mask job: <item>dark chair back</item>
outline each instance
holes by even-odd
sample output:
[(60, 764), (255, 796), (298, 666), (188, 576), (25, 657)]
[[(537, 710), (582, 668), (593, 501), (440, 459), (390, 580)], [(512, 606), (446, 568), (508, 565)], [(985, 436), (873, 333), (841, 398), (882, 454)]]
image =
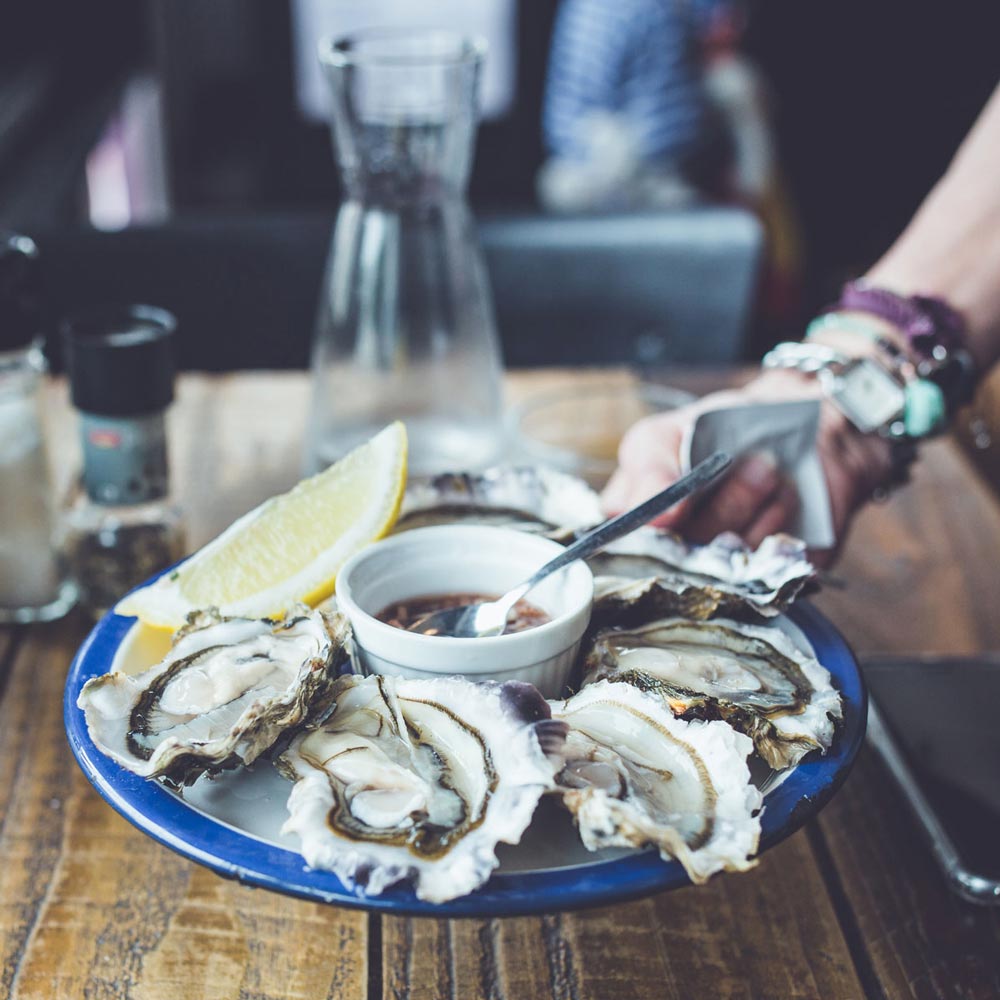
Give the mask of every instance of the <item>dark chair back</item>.
[[(509, 365), (688, 362), (697, 363), (731, 361), (741, 358), (761, 244), (760, 227), (749, 214), (729, 209), (707, 209), (680, 213), (591, 218), (518, 217), (486, 219), (480, 227), (506, 360)], [(110, 233), (84, 229), (34, 233), (45, 259), (50, 310), (54, 319), (80, 307), (115, 302), (144, 302), (169, 308), (179, 319), (179, 363), (184, 369), (295, 368), (307, 366), (315, 309), (333, 219), (327, 215), (247, 217), (207, 217)]]
[[(78, 308), (110, 302), (145, 302), (170, 309), (178, 318), (178, 363), (182, 369), (221, 371), (243, 368), (300, 368), (308, 365), (312, 328), (332, 218), (288, 216), (253, 218), (241, 216), (177, 220), (165, 225), (106, 232), (84, 229), (33, 233), (44, 258), (49, 305), (53, 319)], [(58, 363), (59, 346), (56, 341), (51, 352)]]
[(480, 227), (507, 363), (512, 366), (613, 363), (656, 364), (670, 362), (700, 364), (737, 361), (743, 357), (763, 242), (761, 225), (749, 212), (731, 208), (705, 208), (665, 213), (560, 218), (543, 216), (491, 220)]

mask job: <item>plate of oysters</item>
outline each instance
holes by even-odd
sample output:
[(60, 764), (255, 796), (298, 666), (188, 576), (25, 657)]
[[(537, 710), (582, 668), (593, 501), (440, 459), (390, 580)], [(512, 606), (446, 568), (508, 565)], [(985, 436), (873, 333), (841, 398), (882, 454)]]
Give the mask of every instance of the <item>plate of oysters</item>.
[[(280, 617), (246, 618), (205, 607), (172, 634), (112, 611), (97, 624), (73, 660), (65, 691), (65, 724), (72, 749), (86, 776), (111, 806), (152, 838), (190, 859), (247, 884), (337, 905), (437, 916), (498, 916), (603, 905), (751, 869), (760, 853), (792, 833), (825, 804), (846, 777), (863, 737), (867, 698), (854, 657), (831, 623), (799, 597), (817, 584), (801, 541), (773, 535), (752, 551), (733, 535), (696, 547), (669, 533), (644, 526), (589, 560), (593, 599), (564, 674), (533, 685), (524, 673), (392, 670), (361, 651), (367, 642), (349, 613), (347, 588), (315, 607), (297, 605)], [(561, 544), (603, 519), (596, 495), (580, 480), (542, 468), (522, 467), (441, 476), (408, 485), (393, 533), (370, 551), (449, 525), (481, 525)], [(558, 578), (532, 598), (544, 622), (560, 613)], [(402, 580), (395, 558), (374, 576)], [(433, 657), (435, 642), (502, 642), (421, 637)], [(510, 648), (529, 648), (532, 621)], [(392, 630), (400, 623), (383, 616), (372, 628)], [(417, 597), (382, 589), (380, 600)], [(538, 643), (558, 622), (538, 625)]]

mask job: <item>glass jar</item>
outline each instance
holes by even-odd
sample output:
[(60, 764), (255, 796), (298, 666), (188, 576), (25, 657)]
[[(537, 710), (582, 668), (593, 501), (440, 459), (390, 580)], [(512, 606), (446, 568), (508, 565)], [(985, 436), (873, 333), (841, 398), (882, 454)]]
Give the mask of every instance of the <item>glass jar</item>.
[(39, 342), (34, 342), (24, 348), (0, 352), (0, 623), (46, 621), (61, 617), (73, 606), (76, 591), (65, 578), (54, 544), (54, 514), (46, 446), (40, 412), (41, 379), (46, 367)]
[(446, 31), (382, 30), (320, 43), (320, 57), (332, 94), (332, 130), (345, 196), (334, 229), (319, 305), (312, 360), (313, 386), (306, 461), (308, 472), (318, 471), (398, 417), (408, 426), (410, 470), (418, 475), (486, 466), (497, 458), (503, 445), (500, 355), (488, 282), (471, 215), (464, 199), (475, 135), (477, 86), (484, 46)]
[(39, 250), (30, 238), (13, 232), (0, 232), (0, 623), (47, 621), (63, 616), (74, 604), (74, 588), (66, 579), (56, 553), (53, 509), (47, 452), (41, 417), (40, 395), (46, 366), (39, 338), (42, 311)]

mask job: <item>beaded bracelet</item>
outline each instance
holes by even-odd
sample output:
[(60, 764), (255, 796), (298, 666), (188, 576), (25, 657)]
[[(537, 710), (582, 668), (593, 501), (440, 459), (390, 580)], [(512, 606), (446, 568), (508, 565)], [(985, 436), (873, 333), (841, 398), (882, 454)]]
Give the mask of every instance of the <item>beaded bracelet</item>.
[(844, 285), (838, 305), (839, 310), (865, 312), (891, 322), (900, 332), (914, 353), (922, 357), (943, 360), (945, 355), (965, 349), (965, 323), (960, 313), (940, 297), (920, 295), (904, 296), (888, 290), (875, 287), (862, 280), (855, 280)]
[(966, 324), (961, 314), (941, 297), (921, 295), (904, 296), (888, 290), (873, 287), (861, 279), (845, 284), (836, 308), (842, 311), (867, 313), (891, 323), (905, 339), (915, 359), (918, 374), (941, 386), (949, 415), (972, 399), (977, 379), (976, 365), (967, 345)]

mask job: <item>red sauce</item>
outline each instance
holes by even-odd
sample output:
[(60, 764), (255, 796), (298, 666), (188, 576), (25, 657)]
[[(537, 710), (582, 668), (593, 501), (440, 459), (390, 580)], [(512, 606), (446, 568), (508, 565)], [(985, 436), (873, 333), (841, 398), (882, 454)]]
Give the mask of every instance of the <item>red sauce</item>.
[[(438, 611), (459, 606), (496, 600), (498, 596), (476, 593), (452, 593), (415, 597), (395, 602), (382, 609), (376, 616), (381, 621), (404, 630), (408, 628), (423, 616)], [(505, 634), (523, 631), (546, 623), (551, 620), (546, 612), (522, 599), (514, 607), (509, 618)]]

